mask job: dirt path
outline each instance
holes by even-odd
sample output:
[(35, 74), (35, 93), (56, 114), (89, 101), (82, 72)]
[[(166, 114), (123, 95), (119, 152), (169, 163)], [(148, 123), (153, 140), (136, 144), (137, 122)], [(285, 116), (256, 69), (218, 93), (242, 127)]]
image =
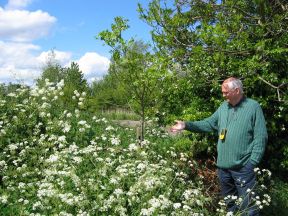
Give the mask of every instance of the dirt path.
[(141, 124), (140, 121), (128, 120), (113, 120), (113, 122), (120, 125), (121, 126), (128, 127), (137, 128), (135, 127), (140, 127)]

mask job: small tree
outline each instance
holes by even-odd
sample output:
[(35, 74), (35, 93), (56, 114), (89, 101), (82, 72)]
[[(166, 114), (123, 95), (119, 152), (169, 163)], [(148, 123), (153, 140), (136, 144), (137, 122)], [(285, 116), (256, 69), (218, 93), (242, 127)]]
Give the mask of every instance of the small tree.
[(112, 62), (110, 69), (111, 76), (114, 76), (122, 86), (124, 86), (125, 91), (130, 94), (130, 98), (129, 102), (132, 108), (141, 117), (141, 132), (140, 139), (144, 140), (144, 127), (148, 109), (154, 104), (155, 95), (158, 89), (157, 84), (162, 73), (159, 68), (159, 64), (152, 54), (149, 53), (149, 46), (141, 41), (135, 41), (133, 38), (126, 42), (122, 37), (122, 31), (128, 29), (127, 21), (120, 17), (115, 17), (115, 24), (111, 24), (112, 31), (105, 30), (100, 33), (98, 37), (111, 47), (112, 58)]
[(146, 50), (146, 46), (141, 42), (134, 42), (128, 49), (126, 54), (119, 63), (123, 83), (126, 87), (126, 91), (130, 92), (131, 96), (130, 102), (136, 113), (140, 115), (141, 119), (141, 134), (140, 139), (143, 140), (144, 136), (144, 130), (145, 118), (149, 109), (155, 105), (155, 99), (158, 92), (158, 82), (160, 82), (161, 74), (161, 70), (159, 69), (158, 62), (154, 60), (152, 55)]

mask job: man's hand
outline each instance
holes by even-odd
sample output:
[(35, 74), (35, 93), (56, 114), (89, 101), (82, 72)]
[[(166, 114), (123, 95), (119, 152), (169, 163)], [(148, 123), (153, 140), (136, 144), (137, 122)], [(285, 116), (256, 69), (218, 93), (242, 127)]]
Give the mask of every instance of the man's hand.
[(177, 120), (175, 125), (173, 125), (170, 129), (171, 132), (178, 132), (184, 129), (185, 127), (185, 122), (181, 121), (179, 121)]

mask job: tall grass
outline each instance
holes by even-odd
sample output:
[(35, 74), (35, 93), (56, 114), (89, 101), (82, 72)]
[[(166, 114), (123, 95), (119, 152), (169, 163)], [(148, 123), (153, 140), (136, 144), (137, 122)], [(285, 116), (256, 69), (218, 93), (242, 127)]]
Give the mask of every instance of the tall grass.
[(112, 109), (102, 110), (95, 114), (100, 115), (110, 120), (130, 120), (139, 121), (141, 117), (134, 112), (130, 110), (117, 108), (116, 109)]

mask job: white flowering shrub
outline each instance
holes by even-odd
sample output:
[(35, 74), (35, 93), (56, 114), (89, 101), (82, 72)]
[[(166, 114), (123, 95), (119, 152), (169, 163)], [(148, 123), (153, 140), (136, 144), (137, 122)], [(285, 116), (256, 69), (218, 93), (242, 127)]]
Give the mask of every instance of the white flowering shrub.
[[(66, 215), (86, 216), (91, 215), (173, 215), (181, 216), (192, 215), (231, 215), (220, 201), (218, 213), (212, 210), (216, 208), (200, 177), (195, 176), (192, 170), (197, 168), (197, 163), (191, 159), (191, 153), (187, 147), (189, 143), (184, 144), (185, 152), (181, 152), (179, 146), (183, 147), (183, 140), (169, 137), (168, 134), (151, 124), (146, 129), (145, 140), (140, 142), (136, 138), (136, 130), (129, 128), (124, 128), (113, 124), (103, 117), (95, 116), (88, 112), (85, 106), (86, 93), (74, 91), (69, 105), (63, 91), (64, 82), (52, 83), (46, 80), (43, 87), (28, 88), (23, 86), (1, 98), (0, 99), (0, 207), (1, 215)], [(265, 193), (253, 195), (253, 204), (260, 209), (270, 204), (270, 196)], [(254, 172), (268, 176), (272, 174), (267, 170), (258, 170)], [(240, 203), (240, 198), (230, 197)], [(259, 184), (260, 188), (266, 189), (264, 184)]]
[(191, 178), (186, 153), (177, 152), (171, 147), (173, 140), (164, 133), (154, 128), (149, 128), (145, 140), (140, 143), (136, 140), (135, 131), (129, 128), (123, 128), (112, 124), (104, 118), (90, 114), (85, 108), (85, 101), (86, 93), (75, 91), (69, 106), (61, 99), (64, 95), (63, 90), (64, 82), (51, 83), (47, 79), (44, 86), (31, 88), (22, 87), (0, 99), (0, 203), (1, 215), (124, 215), (209, 215), (206, 207), (210, 205), (211, 199), (203, 194), (204, 189), (201, 181)]

